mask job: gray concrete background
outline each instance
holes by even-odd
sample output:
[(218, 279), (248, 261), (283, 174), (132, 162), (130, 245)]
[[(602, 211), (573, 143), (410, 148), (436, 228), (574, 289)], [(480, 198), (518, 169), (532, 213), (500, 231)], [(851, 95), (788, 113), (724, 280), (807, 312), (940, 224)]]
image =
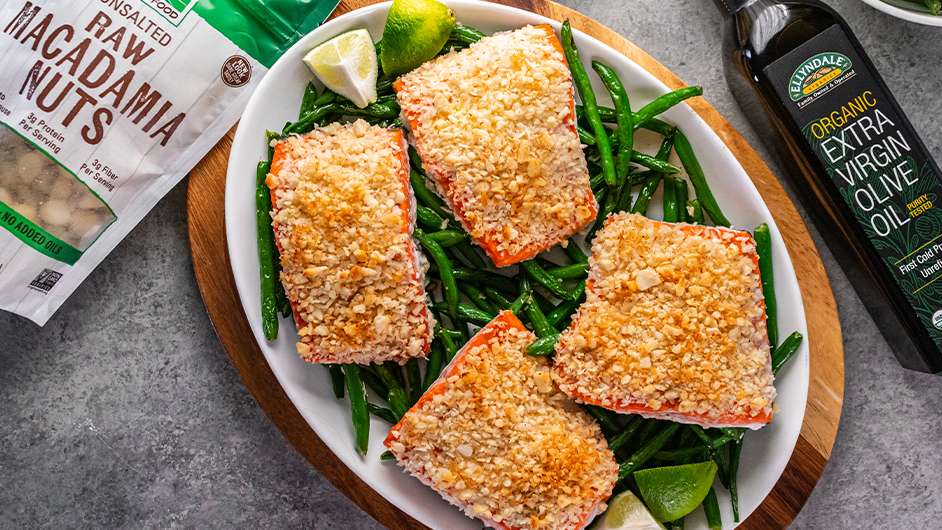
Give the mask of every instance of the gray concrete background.
[[(0, 527), (301, 527), (357, 529), (379, 527), (321, 477), (285, 442), (244, 388), (215, 337), (195, 286), (186, 235), (185, 184), (179, 185), (83, 284), (44, 329), (4, 312), (0, 320)], [(897, 365), (888, 347), (829, 254), (822, 248), (841, 314), (846, 350), (846, 393), (841, 429), (830, 465), (794, 528), (929, 528), (942, 522), (942, 452), (942, 379), (906, 371)], [(720, 70), (718, 16), (709, 0), (562, 0), (624, 34), (690, 82), (705, 85), (709, 100), (765, 153), (728, 92)], [(941, 30), (908, 24), (878, 13), (857, 0), (829, 1), (848, 19), (936, 158), (942, 161)]]

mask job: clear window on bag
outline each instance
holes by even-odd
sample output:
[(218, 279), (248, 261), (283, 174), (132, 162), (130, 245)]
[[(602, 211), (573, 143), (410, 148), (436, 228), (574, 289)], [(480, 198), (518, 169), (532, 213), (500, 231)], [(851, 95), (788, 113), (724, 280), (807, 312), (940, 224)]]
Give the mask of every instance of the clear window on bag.
[(0, 127), (0, 201), (50, 234), (81, 251), (87, 249), (116, 218), (106, 203), (73, 175), (52, 159), (6, 127)]

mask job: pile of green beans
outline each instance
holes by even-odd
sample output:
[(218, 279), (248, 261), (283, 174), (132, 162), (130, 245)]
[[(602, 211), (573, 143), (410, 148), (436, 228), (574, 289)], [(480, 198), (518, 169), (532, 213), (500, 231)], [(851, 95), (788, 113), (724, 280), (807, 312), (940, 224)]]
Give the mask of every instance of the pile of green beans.
[[(389, 423), (398, 422), (440, 375), (477, 328), (486, 324), (501, 310), (511, 310), (538, 336), (525, 352), (532, 356), (551, 357), (562, 333), (584, 299), (589, 266), (587, 253), (571, 238), (562, 247), (565, 261), (549, 260), (549, 253), (498, 272), (486, 257), (470, 243), (470, 237), (428, 181), (417, 152), (410, 148), (410, 183), (417, 203), (414, 238), (429, 264), (427, 289), (432, 299), (429, 309), (437, 316), (427, 361), (411, 360), (403, 366), (388, 363), (365, 365), (327, 365), (335, 397), (349, 399), (357, 451), (364, 455), (368, 448), (370, 415)], [(582, 104), (576, 107), (578, 130), (592, 174), (591, 185), (600, 203), (599, 215), (588, 233), (588, 243), (610, 213), (627, 212), (647, 215), (654, 193), (663, 186), (663, 221), (730, 225), (712, 193), (689, 140), (680, 130), (657, 117), (675, 105), (704, 93), (700, 87), (687, 87), (662, 95), (633, 112), (628, 93), (615, 69), (597, 60), (591, 63), (614, 106), (600, 106), (587, 71), (580, 61), (568, 20), (563, 24), (561, 42)], [(734, 517), (739, 521), (737, 475), (745, 429), (711, 429), (617, 413), (590, 405), (584, 409), (599, 423), (619, 464), (619, 491), (633, 487), (632, 473), (648, 467), (714, 460), (717, 464), (719, 481), (730, 492)], [(377, 84), (379, 99), (362, 110), (329, 90), (319, 92), (312, 82), (304, 91), (298, 120), (285, 126), (281, 134), (269, 133), (268, 142), (284, 135), (304, 133), (317, 126), (355, 116), (379, 125), (396, 125), (400, 110), (391, 89), (393, 78), (380, 74)], [(271, 197), (264, 182), (269, 165), (262, 161), (257, 170), (257, 204), (263, 331), (269, 340), (277, 336), (279, 310), (286, 317), (291, 311), (277, 278), (280, 267), (269, 215)], [(762, 224), (754, 231), (766, 308), (773, 372), (777, 373), (798, 350), (803, 338), (797, 331), (778, 344), (770, 229)], [(445, 48), (462, 49), (485, 37), (477, 29), (458, 25)], [(636, 151), (634, 135), (641, 128), (662, 136), (658, 152), (652, 155)], [(702, 504), (711, 529), (722, 527), (716, 493), (712, 488)], [(684, 170), (668, 161), (675, 152)]]

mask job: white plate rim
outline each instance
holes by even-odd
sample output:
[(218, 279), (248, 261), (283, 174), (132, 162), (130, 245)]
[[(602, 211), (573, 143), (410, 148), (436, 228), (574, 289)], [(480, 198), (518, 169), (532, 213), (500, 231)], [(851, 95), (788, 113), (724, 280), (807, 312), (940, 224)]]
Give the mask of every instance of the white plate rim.
[[(225, 199), (225, 217), (227, 244), (233, 276), (242, 305), (256, 341), (284, 391), (312, 429), (334, 454), (355, 474), (392, 504), (428, 526), (437, 527), (442, 521), (429, 514), (443, 515), (449, 522), (448, 527), (466, 526), (457, 522), (470, 520), (448, 516), (440, 509), (423, 509), (405, 501), (403, 492), (391, 490), (388, 484), (372, 482), (371, 477), (377, 466), (359, 459), (352, 451), (348, 425), (325, 425), (305, 404), (307, 390), (294, 384), (300, 362), (293, 350), (293, 341), (286, 341), (285, 335), (294, 335), (290, 320), (282, 319), (282, 334), (274, 345), (264, 340), (258, 312), (258, 264), (254, 230), (245, 231), (247, 209), (251, 209), (251, 222), (254, 227), (254, 193), (246, 193), (248, 179), (254, 191), (254, 171), (250, 171), (259, 158), (255, 153), (264, 152), (264, 143), (256, 123), (268, 102), (261, 99), (278, 81), (280, 71), (287, 69), (284, 64), (303, 51), (351, 26), (354, 21), (362, 21), (388, 8), (389, 2), (364, 7), (342, 15), (326, 23), (299, 41), (273, 66), (250, 100), (233, 142), (228, 165)], [(745, 171), (715, 132), (689, 107), (682, 105), (670, 110), (674, 122), (693, 121), (696, 130), (685, 129), (696, 147), (696, 136), (705, 135), (718, 156), (731, 161), (727, 170), (744, 176), (749, 188), (741, 191), (763, 211), (763, 220), (772, 226), (776, 273), (776, 288), (780, 299), (789, 298), (792, 308), (793, 327), (808, 337), (805, 317), (794, 269), (771, 215)], [(774, 480), (763, 482), (761, 497), (747, 501), (748, 489), (741, 487), (742, 521), (763, 501), (785, 468), (797, 441), (806, 406), (809, 370), (807, 339), (793, 362), (780, 378), (794, 382), (788, 406), (792, 420), (785, 440), (773, 439), (783, 442), (788, 452), (776, 456), (776, 465), (764, 475), (774, 475)], [(549, 23), (558, 29), (559, 22), (524, 10), (477, 0), (445, 0), (462, 17), (462, 12), (486, 11), (497, 20), (503, 15), (509, 19), (524, 18), (530, 23)], [(615, 50), (576, 29), (574, 33), (579, 47), (600, 47), (632, 68), (640, 68)], [(660, 93), (668, 89), (650, 73), (642, 72), (646, 82), (655, 85)], [(303, 366), (312, 373), (303, 376), (319, 379), (322, 386), (327, 380), (326, 375), (313, 373), (315, 367)], [(726, 526), (731, 522), (729, 507), (721, 505)], [(378, 421), (373, 421), (371, 444), (376, 443)], [(301, 87), (294, 87), (291, 98), (299, 101)], [(774, 421), (772, 426), (759, 431), (759, 435), (779, 429)], [(265, 128), (280, 128), (280, 124), (267, 120)], [(784, 284), (794, 287), (782, 296), (780, 285)], [(378, 452), (371, 446), (370, 459), (378, 461)], [(285, 345), (290, 345), (291, 360), (285, 359)], [(588, 61), (593, 56), (583, 53), (583, 60)], [(346, 400), (338, 404), (346, 409)], [(446, 508), (457, 515), (457, 509)], [(381, 426), (384, 435), (387, 426)]]
[(920, 24), (929, 26), (942, 27), (942, 15), (932, 15), (902, 8), (896, 6), (879, 0), (861, 0), (875, 9), (899, 19)]

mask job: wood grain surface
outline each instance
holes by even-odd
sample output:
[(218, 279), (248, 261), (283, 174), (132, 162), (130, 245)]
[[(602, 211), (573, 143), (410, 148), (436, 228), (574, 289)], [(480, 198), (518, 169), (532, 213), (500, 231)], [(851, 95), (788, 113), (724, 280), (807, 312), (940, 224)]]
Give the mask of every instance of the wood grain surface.
[[(688, 101), (691, 107), (717, 132), (751, 177), (773, 215), (788, 248), (800, 283), (808, 326), (810, 351), (810, 377), (806, 413), (797, 445), (781, 478), (759, 508), (745, 520), (741, 528), (756, 529), (784, 528), (792, 521), (811, 493), (828, 460), (837, 432), (843, 396), (843, 354), (841, 330), (828, 278), (805, 225), (773, 173), (739, 133), (702, 97)], [(233, 134), (231, 130), (189, 175), (188, 204), (189, 237), (197, 283), (217, 335), (249, 391), (291, 444), (323, 475), (365, 511), (389, 528), (424, 528), (419, 522), (400, 511), (353, 474), (318, 438), (283, 391), (254, 340), (237, 295), (228, 259), (224, 222), (224, 195), (227, 161)], [(569, 18), (572, 26), (596, 37), (648, 70), (671, 88), (685, 86), (682, 80), (638, 47), (600, 23), (573, 10), (547, 0), (503, 0), (498, 3), (520, 7), (560, 21)], [(334, 16), (376, 2), (372, 0), (342, 0)]]

